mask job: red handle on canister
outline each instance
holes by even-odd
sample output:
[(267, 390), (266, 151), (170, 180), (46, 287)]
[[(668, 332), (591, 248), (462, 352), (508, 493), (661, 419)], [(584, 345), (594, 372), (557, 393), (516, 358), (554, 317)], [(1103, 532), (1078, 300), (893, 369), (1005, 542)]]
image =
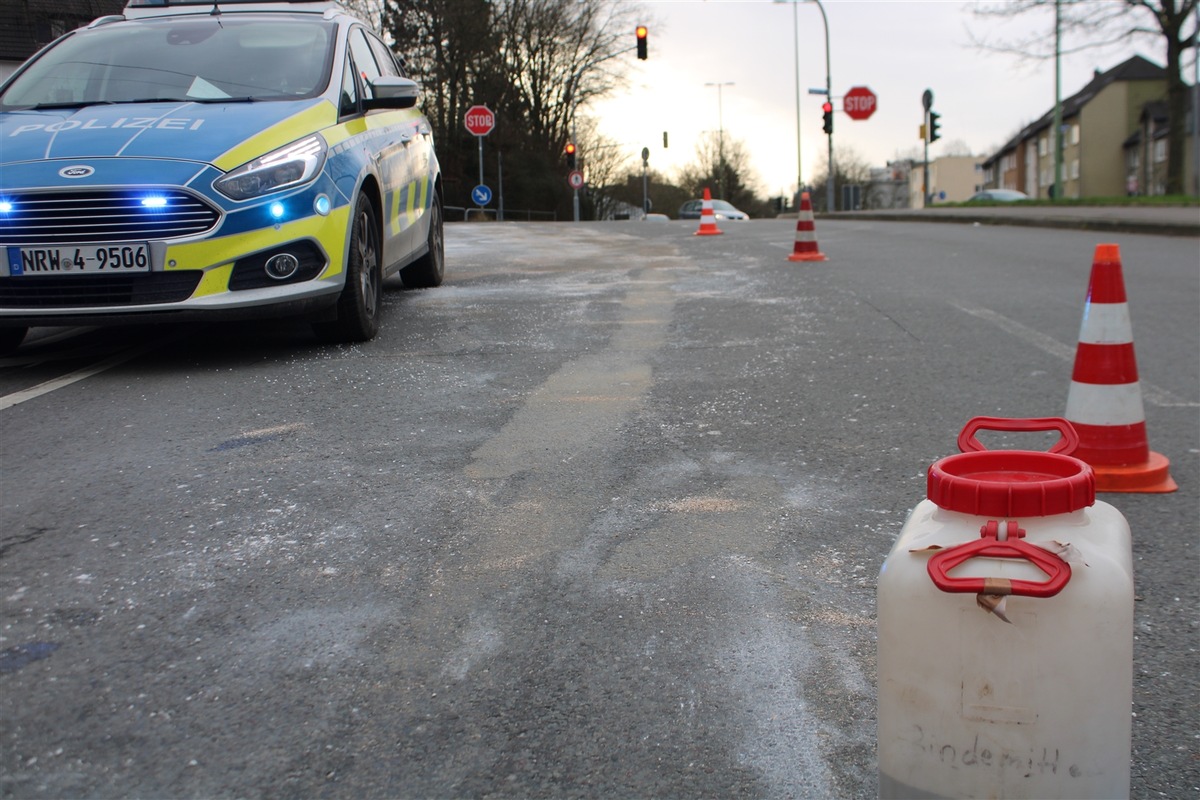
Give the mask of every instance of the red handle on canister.
[[(1024, 533), (1015, 522), (1007, 522), (1009, 539), (1002, 541), (998, 539), (1000, 522), (992, 520), (982, 527), (980, 539), (944, 550), (931, 558), (926, 567), (933, 582), (942, 592), (1024, 596), (1038, 598), (1047, 598), (1058, 594), (1069, 582), (1071, 575), (1070, 565), (1060, 557), (1023, 540)], [(1049, 577), (1045, 582), (982, 577), (958, 578), (950, 576), (948, 572), (975, 557), (1022, 559), (1032, 563)]]
[(1068, 420), (1059, 417), (1041, 418), (1005, 418), (981, 416), (971, 419), (960, 433), (957, 442), (960, 452), (982, 452), (988, 450), (974, 435), (980, 430), (986, 430), (1010, 432), (1032, 432), (1057, 430), (1062, 437), (1047, 452), (1069, 455), (1077, 449), (1079, 442), (1079, 437), (1073, 426)]

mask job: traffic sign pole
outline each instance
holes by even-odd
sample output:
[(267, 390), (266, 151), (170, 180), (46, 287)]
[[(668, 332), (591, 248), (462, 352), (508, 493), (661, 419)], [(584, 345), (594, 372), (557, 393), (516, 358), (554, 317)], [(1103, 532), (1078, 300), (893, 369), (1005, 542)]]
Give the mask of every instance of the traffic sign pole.
[[(490, 133), (495, 126), (495, 114), (485, 105), (473, 105), (467, 111), (464, 118), (464, 125), (469, 132), (477, 137), (478, 141), (479, 165), (479, 188), (486, 188), (484, 182), (484, 162), (483, 143), (484, 137)], [(487, 193), (489, 200), (478, 203), (482, 206), (490, 201), (490, 189)]]
[(923, 168), (922, 209), (927, 208), (929, 203), (929, 160), (928, 156), (929, 146), (929, 113), (931, 109), (933, 100), (933, 94), (931, 89), (926, 89), (922, 96), (922, 102), (926, 124), (925, 126)]
[(650, 153), (648, 148), (643, 147), (641, 154), (643, 162), (643, 209), (644, 213), (648, 214), (650, 210), (650, 204), (648, 194), (648, 161)]

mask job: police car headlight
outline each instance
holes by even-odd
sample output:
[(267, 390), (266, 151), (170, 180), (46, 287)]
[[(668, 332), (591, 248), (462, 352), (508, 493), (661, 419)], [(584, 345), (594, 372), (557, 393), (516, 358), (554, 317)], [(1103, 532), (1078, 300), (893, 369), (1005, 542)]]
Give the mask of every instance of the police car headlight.
[(327, 156), (328, 147), (320, 136), (311, 136), (281, 148), (234, 169), (213, 184), (216, 189), (233, 200), (246, 200), (307, 182), (315, 177), (323, 167)]

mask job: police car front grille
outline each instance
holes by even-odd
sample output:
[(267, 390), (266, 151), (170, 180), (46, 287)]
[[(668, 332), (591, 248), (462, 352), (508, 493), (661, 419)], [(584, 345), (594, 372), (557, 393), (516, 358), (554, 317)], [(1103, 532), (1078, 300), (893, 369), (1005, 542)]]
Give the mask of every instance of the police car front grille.
[(142, 190), (138, 191), (91, 191), (32, 193), (7, 195), (3, 198), (9, 205), (0, 215), (0, 245), (49, 244), (73, 244), (166, 239), (201, 234), (215, 227), (219, 219), (219, 212), (198, 198), (178, 190)]
[(115, 275), (31, 276), (0, 278), (0, 309), (31, 309), (97, 307), (118, 307), (179, 302), (188, 299), (197, 287), (203, 275), (201, 269), (146, 273), (138, 275)]

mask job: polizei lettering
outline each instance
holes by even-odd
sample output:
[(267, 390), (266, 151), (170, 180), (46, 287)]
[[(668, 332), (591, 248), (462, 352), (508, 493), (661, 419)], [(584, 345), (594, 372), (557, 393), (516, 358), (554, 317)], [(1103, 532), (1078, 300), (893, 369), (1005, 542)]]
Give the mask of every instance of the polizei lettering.
[(87, 130), (116, 129), (152, 129), (196, 131), (205, 123), (205, 119), (136, 117), (134, 118), (119, 118), (107, 124), (94, 118), (86, 120), (68, 120), (50, 123), (22, 125), (14, 128), (10, 136), (14, 137), (23, 133), (42, 131), (55, 133), (74, 129)]

